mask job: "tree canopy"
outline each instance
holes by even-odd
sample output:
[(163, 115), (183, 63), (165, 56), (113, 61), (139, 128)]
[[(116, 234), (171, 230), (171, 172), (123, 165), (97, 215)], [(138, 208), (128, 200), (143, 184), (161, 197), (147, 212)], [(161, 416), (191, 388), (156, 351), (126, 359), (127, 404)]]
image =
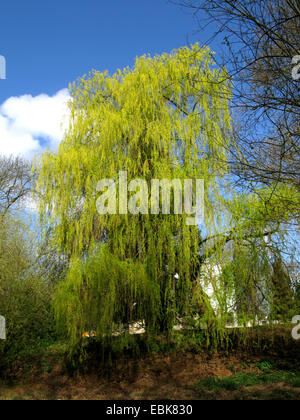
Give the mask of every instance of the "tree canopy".
[[(66, 329), (73, 345), (79, 341), (83, 331), (95, 329), (98, 337), (112, 337), (125, 324), (139, 320), (144, 321), (148, 333), (171, 332), (179, 316), (185, 317), (196, 307), (204, 313), (211, 313), (207, 297), (197, 281), (201, 265), (205, 260), (214, 255), (222, 256), (229, 242), (245, 241), (249, 236), (263, 238), (279, 231), (279, 226), (267, 212), (256, 196), (236, 193), (228, 189), (230, 149), (233, 141), (229, 108), (231, 88), (225, 68), (216, 68), (210, 48), (200, 48), (197, 44), (189, 48), (185, 47), (153, 58), (146, 56), (137, 59), (133, 68), (127, 68), (110, 76), (107, 72), (94, 72), (80, 79), (70, 87), (72, 98), (70, 102), (71, 118), (69, 127), (57, 153), (48, 152), (35, 162), (37, 173), (36, 189), (39, 195), (41, 221), (48, 233), (50, 225), (52, 243), (68, 256), (70, 265), (66, 281), (61, 284), (56, 294), (55, 305), (57, 319)], [(118, 173), (125, 170), (129, 180), (143, 179), (150, 185), (153, 179), (204, 180), (205, 217), (202, 225), (191, 226), (186, 223), (187, 214), (152, 214), (139, 211), (135, 214), (99, 214), (96, 203), (99, 197), (98, 182), (103, 179), (113, 179), (116, 186), (119, 182)], [(288, 197), (296, 193), (292, 190), (278, 185)], [(129, 199), (139, 192), (130, 191)], [(287, 214), (285, 209), (281, 209), (280, 217)], [(262, 196), (267, 194), (267, 189), (259, 191)], [(117, 194), (118, 205), (123, 199)]]

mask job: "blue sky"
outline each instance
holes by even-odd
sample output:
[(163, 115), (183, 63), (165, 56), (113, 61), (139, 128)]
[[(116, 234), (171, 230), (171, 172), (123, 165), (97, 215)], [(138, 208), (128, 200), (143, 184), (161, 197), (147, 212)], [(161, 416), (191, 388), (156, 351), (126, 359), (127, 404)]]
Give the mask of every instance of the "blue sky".
[(92, 69), (113, 71), (134, 63), (135, 57), (148, 53), (152, 55), (170, 51), (187, 43), (187, 37), (191, 41), (198, 39), (192, 34), (197, 25), (190, 12), (171, 4), (166, 0), (116, 0), (112, 1), (94, 0), (54, 0), (50, 1), (30, 0), (26, 1), (10, 0), (1, 4), (0, 25), (0, 54), (7, 58), (7, 80), (0, 83), (0, 103), (10, 96), (18, 96), (24, 94), (38, 95), (42, 92), (52, 94), (63, 88), (67, 87), (68, 83)]
[(68, 99), (68, 84), (93, 69), (112, 73), (118, 69), (133, 65), (136, 57), (145, 54), (153, 55), (171, 51), (175, 48), (198, 41), (204, 43), (209, 36), (209, 32), (195, 35), (197, 24), (190, 11), (179, 7), (166, 0), (116, 0), (112, 1), (94, 0), (55, 0), (44, 2), (36, 0), (10, 0), (1, 4), (0, 23), (0, 54), (6, 58), (6, 80), (0, 80), (0, 154), (22, 155), (30, 158), (37, 153), (41, 153), (47, 148), (55, 150), (60, 142), (63, 131), (61, 123), (67, 112), (64, 105)]

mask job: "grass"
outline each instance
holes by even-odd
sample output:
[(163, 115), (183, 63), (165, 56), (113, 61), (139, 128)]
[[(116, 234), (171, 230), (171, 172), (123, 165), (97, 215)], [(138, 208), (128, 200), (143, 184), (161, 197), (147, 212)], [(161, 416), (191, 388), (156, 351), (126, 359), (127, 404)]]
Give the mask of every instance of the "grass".
[(196, 388), (200, 391), (217, 391), (221, 390), (234, 391), (238, 390), (243, 387), (251, 387), (257, 385), (263, 385), (283, 383), (296, 388), (300, 388), (300, 372), (296, 372), (278, 371), (270, 372), (271, 367), (266, 367), (269, 369), (269, 373), (260, 374), (246, 373), (238, 373), (235, 375), (223, 378), (218, 377), (214, 377), (202, 380), (196, 384)]

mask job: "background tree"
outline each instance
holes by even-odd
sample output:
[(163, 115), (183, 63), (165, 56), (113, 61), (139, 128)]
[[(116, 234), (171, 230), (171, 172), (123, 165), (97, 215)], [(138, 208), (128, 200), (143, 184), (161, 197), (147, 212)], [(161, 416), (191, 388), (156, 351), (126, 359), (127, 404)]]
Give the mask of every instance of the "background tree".
[(288, 272), (283, 263), (281, 258), (277, 254), (272, 265), (273, 271), (271, 279), (272, 295), (272, 309), (271, 314), (275, 320), (290, 320), (293, 316), (295, 312), (295, 308), (297, 295), (297, 291), (292, 289), (292, 283)]
[(32, 180), (31, 171), (31, 163), (22, 158), (19, 158), (0, 156), (0, 213), (1, 221), (2, 223), (6, 215), (14, 210), (24, 203), (24, 200), (28, 197), (31, 192), (31, 178)]
[(0, 340), (0, 372), (7, 375), (10, 369), (19, 359), (28, 356), (33, 349), (37, 350), (46, 340), (53, 340), (55, 336), (55, 327), (53, 314), (51, 310), (51, 303), (53, 291), (52, 283), (41, 268), (41, 255), (47, 255), (46, 249), (37, 238), (37, 233), (33, 230), (25, 210), (30, 198), (31, 188), (31, 164), (24, 159), (0, 157), (0, 314), (6, 318), (7, 340)]
[[(213, 38), (223, 42), (223, 57), (220, 53), (219, 64), (225, 64), (234, 86), (233, 95), (234, 133), (239, 149), (232, 148), (232, 170), (237, 177), (236, 181), (239, 186), (255, 191), (257, 184), (270, 185), (283, 183), (292, 186), (299, 192), (300, 167), (299, 161), (299, 79), (291, 76), (296, 63), (295, 59), (300, 53), (300, 9), (298, 0), (244, 0), (240, 1), (226, 0), (203, 1), (199, 0), (185, 0), (178, 3), (190, 9), (198, 19), (200, 32), (208, 27), (213, 31), (213, 37), (206, 42), (211, 42)], [(289, 206), (295, 218), (299, 220), (299, 195), (294, 202), (281, 195), (279, 190), (274, 189), (270, 194), (277, 194), (285, 206)], [(267, 197), (266, 206), (270, 202)], [(276, 211), (270, 207), (270, 212)]]
[(35, 264), (38, 247), (36, 243), (31, 240), (31, 232), (24, 222), (6, 216), (4, 225), (0, 225), (0, 314), (6, 318), (6, 341), (0, 340), (0, 371), (3, 375), (8, 374), (11, 368), (34, 351), (38, 351), (45, 342), (53, 342), (56, 336), (54, 319), (51, 307), (53, 288), (41, 275)]

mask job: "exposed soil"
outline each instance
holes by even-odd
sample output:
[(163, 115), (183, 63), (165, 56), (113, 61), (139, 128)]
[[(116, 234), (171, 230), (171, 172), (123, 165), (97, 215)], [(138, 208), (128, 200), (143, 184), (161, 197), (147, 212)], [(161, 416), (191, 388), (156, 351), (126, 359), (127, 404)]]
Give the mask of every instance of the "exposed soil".
[[(71, 377), (67, 375), (61, 362), (57, 363), (54, 354), (51, 362), (43, 366), (39, 363), (33, 364), (25, 377), (24, 372), (10, 384), (0, 383), (0, 399), (69, 400), (75, 400), (162, 399), (280, 399), (300, 399), (300, 388), (288, 386), (282, 383), (245, 387), (232, 391), (223, 390), (215, 391), (199, 390), (196, 385), (200, 380), (212, 377), (227, 377), (239, 372), (260, 374), (260, 370), (256, 367), (257, 363), (267, 357), (275, 357), (268, 355), (255, 356), (250, 357), (244, 354), (214, 355), (209, 357), (204, 355), (178, 352), (173, 354), (148, 356), (140, 360), (118, 360), (112, 369), (104, 370), (101, 366), (92, 373), (77, 373)], [(277, 364), (285, 365), (289, 358), (285, 357), (281, 360), (274, 359)], [(297, 342), (297, 350), (300, 347)]]

